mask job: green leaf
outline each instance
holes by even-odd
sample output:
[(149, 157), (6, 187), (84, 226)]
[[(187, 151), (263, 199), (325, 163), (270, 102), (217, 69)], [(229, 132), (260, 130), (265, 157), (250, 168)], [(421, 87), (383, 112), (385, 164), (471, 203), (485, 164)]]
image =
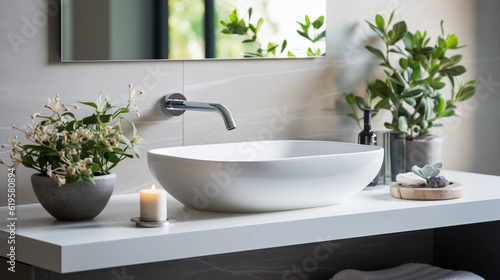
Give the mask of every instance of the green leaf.
[(285, 39), (284, 38), (282, 45), (281, 52), (279, 53), (283, 53), (286, 48), (287, 44), (287, 40)]
[(36, 164), (32, 157), (27, 155), (21, 157), (23, 165), (28, 164), (32, 165), (36, 165)]
[(116, 164), (120, 162), (120, 159), (114, 154), (110, 154), (108, 160), (108, 161)]
[(425, 180), (425, 177), (423, 173), (421, 168), (420, 168), (416, 165), (415, 164), (412, 168), (412, 171), (417, 175), (424, 178)]
[(99, 118), (100, 122), (104, 124), (106, 124), (110, 122), (112, 115), (108, 114), (106, 115), (100, 115)]
[(312, 25), (314, 29), (318, 29), (322, 27), (324, 23), (324, 16), (321, 16), (317, 18), (312, 24)]
[(382, 30), (385, 28), (385, 23), (384, 19), (381, 15), (377, 14), (375, 18), (375, 21), (378, 28)]
[(258, 21), (256, 29), (256, 33), (255, 31), (256, 35), (257, 33), (260, 29), (263, 24), (264, 20), (263, 18), (260, 18)]
[(140, 158), (140, 152), (139, 148), (135, 145), (133, 145), (132, 148), (133, 151), (135, 156), (138, 158)]
[(429, 123), (424, 119), (419, 123), (421, 124), (419, 124), (421, 128), (425, 130), (426, 129), (428, 128)]
[(370, 46), (366, 46), (366, 49), (373, 53), (374, 54), (378, 57), (385, 61), (386, 61), (384, 54), (380, 50)]
[(388, 21), (387, 25), (390, 25), (393, 19), (394, 15), (394, 12), (396, 11), (393, 10)]
[(455, 109), (451, 109), (449, 108), (438, 114), (437, 118), (441, 118), (455, 116), (460, 116), (461, 114), (457, 111)]
[(411, 106), (415, 106), (416, 104), (416, 100), (413, 98), (404, 98), (403, 100), (408, 104)]
[(444, 88), (446, 84), (442, 82), (438, 81), (433, 81), (429, 84), (434, 90), (438, 90)]
[(76, 119), (75, 115), (71, 112), (66, 112), (61, 115), (63, 116), (69, 116), (75, 120), (76, 120)]
[(420, 89), (414, 89), (416, 90), (412, 90), (405, 93), (398, 97), (401, 98), (414, 98), (418, 97), (422, 94), (424, 90)]
[(238, 21), (237, 12), (236, 8), (231, 15), (230, 13), (229, 16), (229, 20), (233, 23), (239, 22)]
[(392, 123), (385, 122), (384, 125), (385, 127), (392, 130), (396, 130), (396, 127), (391, 124)]
[(359, 96), (355, 96), (355, 102), (359, 109), (369, 109), (369, 107), (365, 100), (364, 98), (363, 100), (363, 98)]
[(248, 21), (250, 22), (253, 10), (253, 9), (251, 6), (248, 10), (248, 14), (249, 16)]
[(414, 81), (420, 79), (422, 76), (422, 72), (420, 68), (420, 67), (416, 69), (415, 69), (411, 76), (411, 80)]
[(308, 29), (311, 25), (311, 22), (308, 16), (309, 15), (305, 15), (305, 25)]
[(441, 163), (437, 163), (432, 166), (436, 169), (441, 169), (443, 167), (443, 163), (439, 162)]
[(448, 48), (452, 49), (456, 49), (458, 46), (458, 37), (454, 34), (450, 34), (452, 35), (448, 35), (446, 41)]
[(287, 56), (290, 57), (295, 57), (295, 56), (292, 52), (288, 51)]
[(400, 66), (404, 69), (406, 69), (408, 66), (407, 60), (403, 58), (400, 58), (399, 63)]
[(256, 42), (257, 38), (258, 37), (254, 35), (252, 38), (253, 39), (247, 39), (242, 41), (242, 43), (251, 43)]
[(408, 129), (408, 119), (404, 116), (400, 116), (398, 119), (398, 130), (402, 132), (406, 132)]
[(78, 176), (66, 176), (66, 185), (72, 184), (78, 182), (80, 179), (80, 177)]
[(76, 101), (79, 103), (85, 105), (90, 106), (96, 109), (99, 107), (94, 103), (92, 102), (86, 102)]
[(91, 176), (87, 175), (82, 175), (81, 178), (82, 180), (87, 182), (93, 185), (97, 185), (96, 184), (94, 180)]
[[(91, 170), (93, 173), (99, 170), (101, 167), (98, 163), (92, 163), (91, 165), (90, 163)], [(87, 167), (88, 169), (88, 166)]]
[(276, 44), (272, 43), (268, 43), (267, 48), (267, 52), (269, 53), (273, 53), (271, 54), (275, 55), (275, 49), (279, 46)]
[(405, 37), (407, 33), (407, 27), (405, 22), (403, 21), (397, 23), (393, 26), (393, 30), (395, 33), (394, 38), (392, 38), (389, 44), (389, 45), (393, 45)]
[(465, 73), (466, 72), (466, 68), (465, 67), (460, 65), (461, 66), (456, 66), (440, 70), (439, 72), (443, 75), (458, 76), (459, 76)]
[(447, 43), (445, 39), (441, 37), (438, 37), (438, 45), (443, 48), (447, 48), (448, 47)]
[(315, 54), (312, 49), (312, 48), (309, 47), (307, 51), (307, 55), (310, 56), (315, 56)]
[(467, 100), (471, 98), (475, 95), (476, 91), (476, 88), (473, 86), (465, 86), (467, 87), (462, 87), (457, 94), (457, 98), (456, 96), (457, 101), (461, 102)]
[(308, 37), (310, 36), (306, 33), (302, 31), (298, 30), (297, 29), (298, 34), (305, 38), (309, 40), (310, 40), (312, 39)]
[(323, 31), (314, 38), (313, 42), (317, 42), (326, 37), (326, 30)]
[(437, 73), (438, 73), (440, 66), (439, 64), (434, 64), (431, 67), (430, 71), (429, 69), (429, 76), (431, 76), (431, 77), (435, 75)]
[(345, 97), (346, 100), (349, 105), (351, 105), (351, 106), (355, 104), (355, 100), (356, 98), (354, 94), (352, 93), (346, 94), (348, 93), (344, 93)]
[(389, 100), (391, 99), (387, 98), (385, 98), (381, 100), (375, 105), (374, 109), (377, 110), (379, 110), (383, 108), (388, 108)]
[(446, 102), (444, 98), (442, 97), (440, 98), (439, 98), (438, 102), (437, 111), (438, 115), (442, 113), (443, 112), (445, 108), (445, 104)]

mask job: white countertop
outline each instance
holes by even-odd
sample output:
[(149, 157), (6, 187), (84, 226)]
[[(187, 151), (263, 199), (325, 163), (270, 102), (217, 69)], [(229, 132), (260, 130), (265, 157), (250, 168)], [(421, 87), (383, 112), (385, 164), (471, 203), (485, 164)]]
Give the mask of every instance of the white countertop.
[[(113, 196), (105, 210), (94, 220), (82, 222), (61, 222), (54, 219), (38, 204), (17, 206), (16, 260), (60, 273), (66, 273), (104, 268), (235, 252), (365, 236), (500, 220), (500, 176), (494, 176), (443, 170), (444, 175), (451, 180), (461, 182), (465, 187), (465, 196), (459, 199), (440, 201), (411, 201), (392, 198), (389, 193), (389, 185), (379, 190), (362, 191), (345, 203), (331, 206), (279, 212), (250, 214), (234, 214), (205, 212), (188, 209), (169, 196), (168, 215), (177, 218), (176, 222), (165, 228), (137, 228), (129, 219), (139, 216), (139, 194), (119, 195)], [(3, 225), (0, 231), (0, 252), (5, 258), (9, 247), (7, 240), (9, 233)], [(0, 218), (7, 224), (8, 207), (0, 207)]]

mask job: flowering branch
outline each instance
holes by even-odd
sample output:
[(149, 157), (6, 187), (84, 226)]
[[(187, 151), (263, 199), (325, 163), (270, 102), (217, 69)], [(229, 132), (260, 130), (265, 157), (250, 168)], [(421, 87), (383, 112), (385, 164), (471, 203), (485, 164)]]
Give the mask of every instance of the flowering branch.
[[(23, 129), (13, 126), (13, 128), (23, 132), (27, 138), (32, 144), (23, 144), (17, 140), (17, 136), (6, 145), (2, 145), (3, 148), (10, 148), (12, 165), (8, 165), (0, 159), (0, 163), (12, 168), (20, 164), (45, 174), (57, 180), (59, 185), (70, 184), (82, 180), (95, 184), (93, 179), (94, 175), (108, 174), (118, 163), (127, 158), (140, 157), (140, 151), (143, 135), (137, 135), (137, 130), (133, 122), (126, 120), (122, 115), (129, 113), (131, 108), (135, 111), (136, 117), (140, 116), (135, 100), (135, 92), (129, 84), (129, 99), (126, 107), (120, 107), (112, 106), (107, 97), (103, 99), (100, 94), (95, 102), (78, 102), (95, 109), (93, 114), (78, 120), (68, 107), (79, 108), (74, 105), (65, 105), (57, 94), (53, 99), (49, 99), (49, 104), (44, 106), (52, 112), (50, 116), (42, 116), (37, 113), (32, 116), (33, 121), (38, 118), (43, 120), (35, 126), (29, 125)], [(123, 134), (122, 122), (132, 128), (133, 134), (131, 141)]]

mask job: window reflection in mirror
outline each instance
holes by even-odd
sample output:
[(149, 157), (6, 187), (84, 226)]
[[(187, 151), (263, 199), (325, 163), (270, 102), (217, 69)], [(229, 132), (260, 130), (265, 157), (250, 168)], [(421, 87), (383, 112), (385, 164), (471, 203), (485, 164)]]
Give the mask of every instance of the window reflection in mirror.
[(326, 0), (62, 0), (62, 61), (181, 59), (267, 57), (283, 58), (296, 56), (301, 57), (324, 55), (326, 48), (326, 41), (324, 37), (326, 26)]

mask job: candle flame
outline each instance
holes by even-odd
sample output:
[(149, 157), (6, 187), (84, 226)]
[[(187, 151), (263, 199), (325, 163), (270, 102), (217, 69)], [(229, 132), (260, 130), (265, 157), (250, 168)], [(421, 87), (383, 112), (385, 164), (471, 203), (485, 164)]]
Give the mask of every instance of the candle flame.
[(151, 190), (155, 190), (156, 188), (154, 184), (153, 184), (151, 188)]

